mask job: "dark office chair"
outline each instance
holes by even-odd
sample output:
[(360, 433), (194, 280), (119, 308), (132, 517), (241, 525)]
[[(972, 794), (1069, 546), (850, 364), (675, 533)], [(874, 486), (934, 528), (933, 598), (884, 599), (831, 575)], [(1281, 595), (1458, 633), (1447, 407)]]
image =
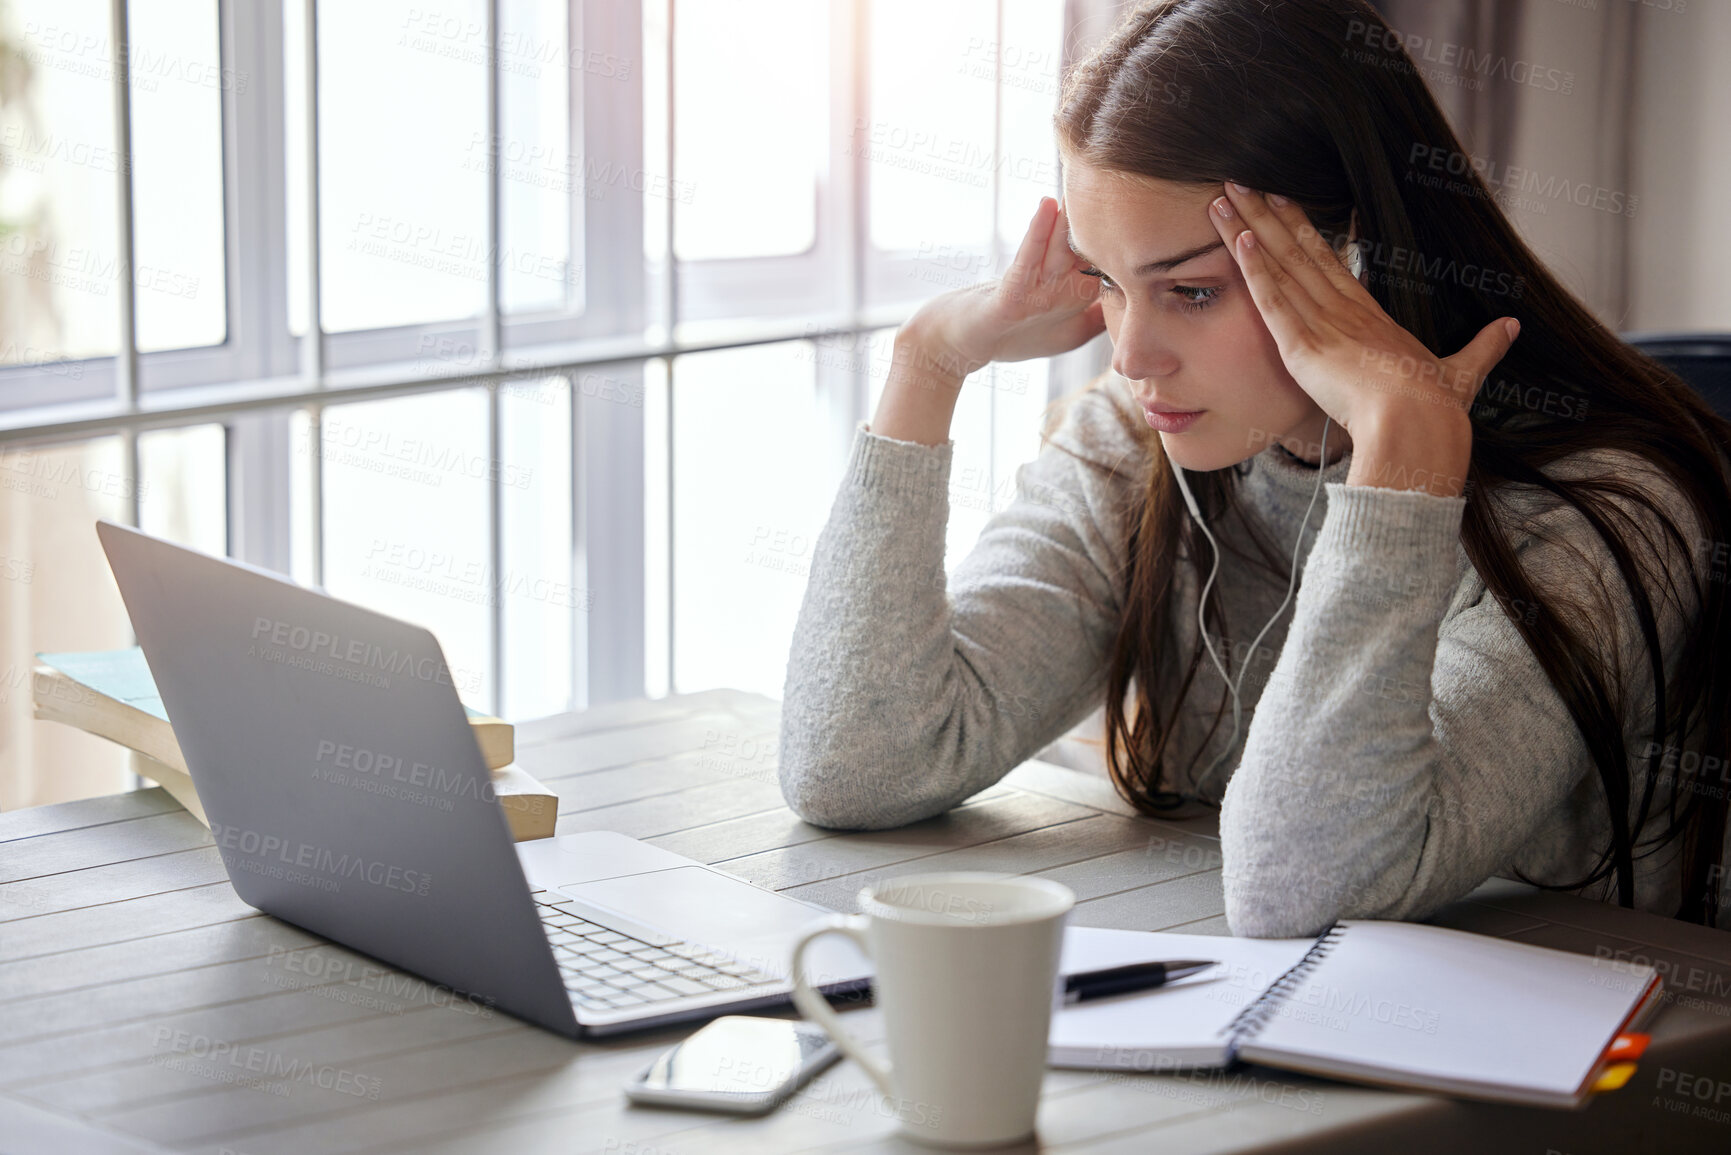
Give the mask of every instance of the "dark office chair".
[(1691, 384), (1718, 414), (1731, 419), (1731, 334), (1650, 332), (1623, 334), (1623, 340), (1665, 364)]

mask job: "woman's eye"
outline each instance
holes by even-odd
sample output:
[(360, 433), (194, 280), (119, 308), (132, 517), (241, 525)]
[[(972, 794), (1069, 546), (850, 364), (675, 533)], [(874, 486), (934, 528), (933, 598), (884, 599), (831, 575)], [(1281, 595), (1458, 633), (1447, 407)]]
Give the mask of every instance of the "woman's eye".
[(1182, 302), (1180, 308), (1186, 311), (1196, 311), (1207, 307), (1217, 299), (1222, 291), (1221, 287), (1189, 286), (1174, 286), (1172, 291), (1179, 296)]
[(1092, 266), (1078, 270), (1083, 275), (1097, 278), (1101, 281), (1103, 290), (1110, 291), (1116, 291), (1117, 287), (1102, 271)]
[[(1223, 290), (1219, 287), (1177, 285), (1171, 290), (1181, 300), (1180, 309), (1187, 312), (1195, 312), (1207, 307), (1215, 301)], [(1092, 265), (1078, 270), (1081, 274), (1100, 279), (1103, 291), (1116, 292), (1120, 289), (1100, 270)]]

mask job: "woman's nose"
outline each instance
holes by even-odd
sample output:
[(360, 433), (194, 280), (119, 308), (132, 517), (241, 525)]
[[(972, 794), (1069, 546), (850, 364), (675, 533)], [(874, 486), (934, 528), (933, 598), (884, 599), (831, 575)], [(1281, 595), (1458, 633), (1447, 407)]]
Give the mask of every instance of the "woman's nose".
[(1127, 315), (1121, 319), (1116, 332), (1112, 334), (1113, 345), (1112, 370), (1132, 382), (1167, 376), (1176, 371), (1179, 359), (1146, 325)]

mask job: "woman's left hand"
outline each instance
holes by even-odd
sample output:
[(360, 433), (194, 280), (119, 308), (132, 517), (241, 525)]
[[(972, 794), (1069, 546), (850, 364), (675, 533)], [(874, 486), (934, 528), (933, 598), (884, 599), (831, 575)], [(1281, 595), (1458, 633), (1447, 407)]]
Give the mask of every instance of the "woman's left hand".
[(1233, 255), (1288, 371), (1317, 404), (1354, 438), (1355, 467), (1368, 438), (1377, 437), (1390, 443), (1379, 447), (1398, 454), (1393, 443), (1416, 447), (1428, 436), (1457, 446), (1458, 470), (1464, 474), (1471, 437), (1468, 411), (1481, 384), (1510, 348), (1520, 329), (1514, 317), (1499, 318), (1484, 327), (1470, 343), (1449, 357), (1438, 357), (1391, 318), (1349, 270), (1296, 203), (1228, 183), (1210, 207), (1210, 217)]

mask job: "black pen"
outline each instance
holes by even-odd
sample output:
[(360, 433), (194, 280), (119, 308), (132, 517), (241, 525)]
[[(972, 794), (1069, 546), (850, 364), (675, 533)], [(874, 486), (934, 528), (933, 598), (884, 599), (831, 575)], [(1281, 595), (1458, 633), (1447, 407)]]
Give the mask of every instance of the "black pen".
[(1218, 964), (1213, 961), (1191, 960), (1166, 960), (1125, 965), (1067, 975), (1064, 981), (1064, 1001), (1066, 1005), (1108, 996), (1131, 993), (1158, 987), (1168, 982), (1197, 973)]

